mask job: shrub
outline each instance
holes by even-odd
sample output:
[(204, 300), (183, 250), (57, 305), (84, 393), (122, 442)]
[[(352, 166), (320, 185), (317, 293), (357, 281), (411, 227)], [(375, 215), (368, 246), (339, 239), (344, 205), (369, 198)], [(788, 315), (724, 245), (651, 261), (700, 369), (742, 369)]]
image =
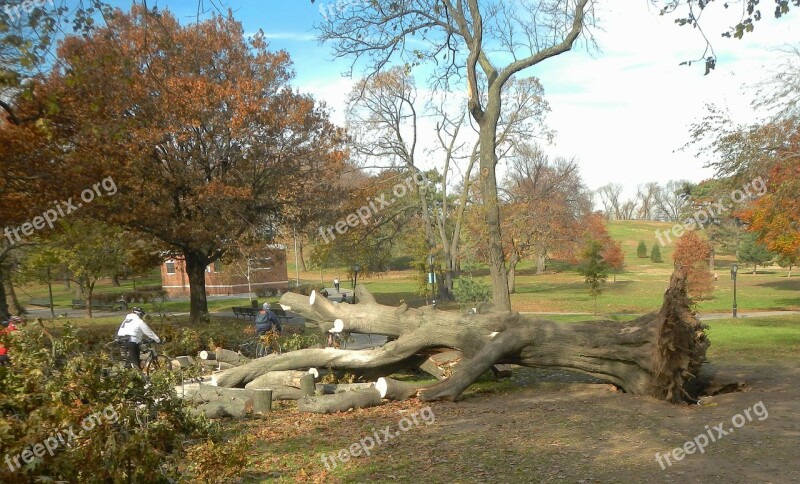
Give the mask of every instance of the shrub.
[(652, 249), (651, 250), (651, 254), (650, 256), (651, 262), (656, 263), (662, 263), (663, 261), (660, 251), (659, 245), (658, 244), (654, 244)]
[(461, 308), (465, 310), (475, 307), (482, 302), (488, 301), (491, 296), (491, 289), (489, 285), (470, 276), (459, 278), (454, 289), (454, 295)]
[[(0, 368), (0, 407), (1, 419), (0, 445), (10, 457), (26, 455), (31, 464), (13, 469), (7, 465), (0, 466), (0, 482), (63, 482), (174, 482), (192, 477), (178, 471), (178, 462), (197, 455), (186, 442), (199, 441), (223, 454), (228, 452), (214, 426), (207, 419), (194, 413), (189, 402), (176, 397), (171, 373), (155, 372), (146, 383), (140, 372), (113, 368), (110, 358), (101, 352), (86, 352), (71, 327), (66, 325), (62, 337), (45, 339), (44, 333), (32, 327), (14, 333), (7, 342), (13, 365)], [(189, 465), (193, 475), (205, 475), (207, 467), (202, 460)], [(42, 446), (49, 444), (53, 451), (41, 453)], [(31, 449), (40, 454), (31, 461)]]
[(637, 247), (637, 257), (640, 258), (647, 258), (647, 248), (645, 242), (646, 241), (641, 240), (640, 241)]

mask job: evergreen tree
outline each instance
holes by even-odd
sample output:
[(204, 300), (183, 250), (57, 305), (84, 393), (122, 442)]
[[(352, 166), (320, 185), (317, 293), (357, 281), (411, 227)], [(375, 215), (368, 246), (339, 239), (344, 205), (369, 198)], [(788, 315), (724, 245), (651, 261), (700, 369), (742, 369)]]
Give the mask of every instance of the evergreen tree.
[(599, 241), (590, 237), (587, 240), (581, 253), (581, 262), (578, 269), (580, 274), (585, 276), (585, 281), (590, 287), (590, 293), (593, 298), (594, 304), (594, 313), (597, 314), (597, 307), (596, 303), (597, 297), (602, 291), (602, 285), (605, 281), (607, 277), (608, 264), (604, 259), (602, 255), (603, 249), (603, 244)]
[(652, 263), (661, 263), (663, 262), (662, 257), (660, 251), (659, 245), (656, 242), (651, 250), (650, 258)]
[(769, 251), (765, 245), (757, 241), (754, 235), (750, 234), (744, 241), (739, 251), (738, 256), (739, 262), (753, 266), (753, 274), (756, 274), (757, 265), (764, 265), (772, 261), (774, 254)]
[(645, 242), (641, 239), (637, 247), (637, 257), (640, 258), (647, 258), (647, 250)]

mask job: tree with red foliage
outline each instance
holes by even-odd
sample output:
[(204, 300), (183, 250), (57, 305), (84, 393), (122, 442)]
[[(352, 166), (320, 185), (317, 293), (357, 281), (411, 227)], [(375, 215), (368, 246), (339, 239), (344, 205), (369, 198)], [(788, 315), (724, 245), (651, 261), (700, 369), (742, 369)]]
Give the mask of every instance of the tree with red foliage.
[(710, 296), (713, 291), (713, 274), (709, 266), (709, 259), (712, 247), (710, 242), (700, 237), (696, 231), (688, 231), (677, 240), (673, 256), (676, 267), (682, 268), (687, 274), (687, 292), (693, 297), (702, 298)]

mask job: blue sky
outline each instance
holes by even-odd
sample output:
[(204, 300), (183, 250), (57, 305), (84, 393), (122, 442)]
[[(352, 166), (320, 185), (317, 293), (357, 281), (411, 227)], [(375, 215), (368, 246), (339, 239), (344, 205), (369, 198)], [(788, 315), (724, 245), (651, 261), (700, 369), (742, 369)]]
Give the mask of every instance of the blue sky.
[[(679, 62), (702, 55), (703, 45), (697, 31), (676, 26), (670, 18), (660, 17), (647, 0), (628, 2), (609, 0), (598, 4), (601, 27), (592, 31), (601, 50), (578, 49), (547, 61), (524, 72), (541, 78), (551, 110), (547, 124), (557, 132), (554, 144), (545, 148), (553, 154), (579, 158), (585, 182), (593, 189), (610, 182), (625, 184), (627, 196), (632, 196), (638, 183), (685, 178), (698, 182), (713, 175), (691, 152), (676, 151), (689, 140), (689, 125), (703, 117), (705, 103), (726, 104), (743, 122), (754, 118), (748, 104), (751, 89), (781, 60), (776, 47), (794, 39), (799, 39), (800, 11), (780, 20), (766, 19), (744, 40), (722, 39), (719, 35), (734, 18), (712, 17), (706, 25), (720, 61), (715, 73), (704, 77), (702, 66), (680, 67)], [(315, 39), (314, 24), (323, 20), (321, 9), (335, 0), (318, 0), (314, 5), (308, 0), (226, 0), (225, 6), (230, 7), (247, 32), (265, 31), (272, 48), (288, 50), (295, 65), (297, 87), (326, 102), (332, 111), (334, 120), (341, 123), (345, 96), (353, 82), (339, 75), (349, 66), (345, 60), (334, 60), (329, 46), (319, 45)], [(159, 0), (148, 4), (170, 9), (186, 22), (195, 21), (198, 0)], [(130, 6), (130, 0), (115, 0), (117, 5)], [(206, 9), (211, 8), (210, 0), (202, 0)]]

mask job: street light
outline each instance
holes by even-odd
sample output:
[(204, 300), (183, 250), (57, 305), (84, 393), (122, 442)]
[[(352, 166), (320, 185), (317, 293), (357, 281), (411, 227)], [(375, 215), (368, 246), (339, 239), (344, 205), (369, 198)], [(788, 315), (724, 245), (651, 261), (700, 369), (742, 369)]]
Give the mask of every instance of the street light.
[(428, 258), (430, 269), (428, 276), (428, 280), (431, 285), (432, 305), (435, 308), (436, 303), (435, 298), (435, 279), (434, 266), (435, 258), (434, 254), (430, 254)]
[(733, 281), (733, 318), (737, 318), (737, 313), (736, 290), (736, 280), (738, 269), (738, 265), (734, 263), (731, 267), (731, 277)]
[[(353, 290), (355, 291), (356, 286), (357, 284), (357, 280), (358, 274), (361, 268), (360, 268), (359, 264), (355, 264), (351, 267), (354, 275), (353, 282)], [(354, 297), (355, 299), (355, 294)]]

